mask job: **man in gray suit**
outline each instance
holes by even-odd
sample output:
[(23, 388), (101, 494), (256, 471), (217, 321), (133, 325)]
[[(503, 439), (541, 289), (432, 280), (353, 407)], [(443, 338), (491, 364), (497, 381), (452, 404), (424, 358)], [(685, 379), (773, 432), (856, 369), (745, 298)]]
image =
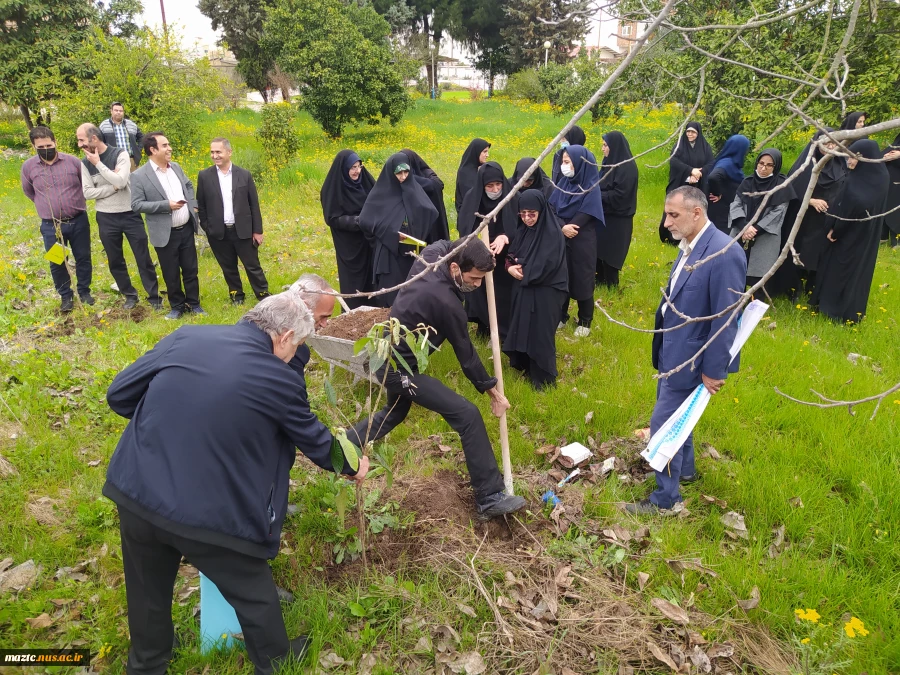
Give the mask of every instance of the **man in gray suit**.
[(144, 150), (150, 161), (135, 171), (131, 179), (131, 203), (133, 212), (144, 213), (150, 241), (156, 250), (167, 291), (171, 309), (165, 318), (173, 320), (181, 318), (185, 313), (206, 314), (200, 305), (199, 296), (198, 261), (194, 238), (199, 226), (194, 188), (178, 164), (171, 162), (172, 150), (168, 140), (160, 131), (144, 135), (143, 142)]

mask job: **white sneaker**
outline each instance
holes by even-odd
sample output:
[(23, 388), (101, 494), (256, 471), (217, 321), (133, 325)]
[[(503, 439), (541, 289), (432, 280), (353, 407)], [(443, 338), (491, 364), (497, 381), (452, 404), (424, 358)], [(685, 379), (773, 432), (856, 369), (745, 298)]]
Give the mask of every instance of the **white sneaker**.
[(590, 328), (585, 326), (578, 326), (573, 333), (577, 337), (585, 337), (590, 335)]

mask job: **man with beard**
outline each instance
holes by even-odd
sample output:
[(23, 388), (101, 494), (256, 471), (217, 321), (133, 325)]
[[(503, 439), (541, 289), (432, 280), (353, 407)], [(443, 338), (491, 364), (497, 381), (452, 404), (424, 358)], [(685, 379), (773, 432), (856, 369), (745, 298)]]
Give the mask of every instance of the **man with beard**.
[(81, 168), (82, 189), (85, 199), (95, 199), (97, 225), (101, 242), (107, 255), (109, 269), (119, 291), (125, 298), (124, 309), (133, 309), (138, 303), (138, 293), (131, 281), (123, 248), (123, 237), (127, 239), (135, 258), (141, 280), (151, 306), (155, 309), (161, 309), (162, 305), (154, 263), (149, 252), (147, 233), (141, 216), (132, 210), (130, 185), (131, 161), (127, 152), (121, 148), (107, 145), (100, 130), (91, 123), (84, 123), (77, 129), (76, 136), (79, 148), (85, 153)]
[[(467, 328), (467, 315), (462, 303), (462, 294), (473, 291), (481, 285), (486, 274), (495, 268), (494, 256), (483, 242), (475, 238), (464, 245), (459, 242), (439, 241), (423, 249), (421, 259), (415, 262), (409, 274), (410, 279), (426, 267), (454, 250), (454, 255), (436, 270), (402, 288), (392, 306), (391, 316), (411, 331), (421, 325), (429, 326), (429, 351), (436, 350), (446, 339), (454, 350), (463, 372), (479, 392), (489, 394), (493, 414), (499, 418), (509, 407), (509, 402), (496, 387), (498, 380), (488, 374), (472, 344)], [(404, 341), (395, 349), (414, 372), (396, 371), (387, 363), (377, 373), (377, 379), (385, 385), (387, 401), (383, 409), (348, 430), (348, 437), (362, 447), (369, 441), (377, 441), (405, 420), (414, 402), (441, 415), (460, 437), (475, 496), (478, 518), (485, 520), (515, 512), (526, 506), (524, 498), (505, 494), (503, 481), (479, 408), (435, 378), (417, 372), (417, 359)]]

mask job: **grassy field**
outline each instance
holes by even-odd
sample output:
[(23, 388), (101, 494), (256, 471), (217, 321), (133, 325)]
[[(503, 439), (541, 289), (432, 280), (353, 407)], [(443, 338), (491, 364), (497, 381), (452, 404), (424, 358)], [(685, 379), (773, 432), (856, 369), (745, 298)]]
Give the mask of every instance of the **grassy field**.
[[(331, 672), (415, 673), (451, 662), (456, 672), (525, 673), (615, 673), (627, 663), (638, 671), (671, 672), (647, 646), (652, 641), (671, 654), (701, 640), (735, 645), (737, 663), (754, 664), (750, 672), (885, 673), (900, 671), (900, 530), (900, 396), (886, 400), (873, 421), (866, 406), (856, 413), (800, 407), (776, 395), (773, 388), (807, 399), (811, 388), (837, 398), (856, 398), (884, 390), (900, 379), (896, 340), (900, 310), (900, 251), (881, 248), (867, 319), (857, 327), (836, 326), (802, 306), (778, 301), (744, 350), (741, 367), (711, 404), (696, 433), (697, 443), (713, 445), (721, 459), (699, 458), (703, 481), (686, 488), (688, 516), (644, 521), (625, 515), (618, 504), (646, 496), (652, 484), (620, 479), (641, 474), (632, 431), (648, 424), (655, 392), (649, 337), (597, 319), (589, 340), (576, 340), (570, 327), (558, 334), (560, 377), (557, 389), (537, 394), (520, 378), (507, 375), (513, 467), (531, 511), (509, 527), (470, 525), (459, 442), (440, 418), (416, 408), (383, 449), (396, 474), (389, 490), (382, 475), (367, 483), (370, 560), (368, 571), (357, 561), (334, 562), (357, 515), (342, 525), (335, 481), (299, 461), (294, 471), (293, 497), (301, 512), (286, 522), (284, 549), (272, 565), (277, 581), (298, 595), (284, 610), (289, 633), (313, 633), (312, 659), (286, 672), (315, 672), (315, 663)], [(18, 594), (0, 594), (0, 647), (90, 646), (97, 670), (122, 673), (129, 643), (116, 511), (100, 494), (106, 466), (125, 423), (105, 406), (104, 393), (115, 374), (174, 328), (159, 315), (122, 313), (98, 240), (94, 247), (95, 308), (78, 307), (70, 319), (60, 317), (39, 240), (35, 210), (18, 187), (20, 157), (0, 160), (0, 451), (14, 470), (0, 480), (0, 557), (42, 566), (40, 576)], [(261, 188), (267, 240), (259, 253), (275, 290), (309, 270), (335, 280), (334, 256), (318, 202), (318, 190), (337, 149), (354, 147), (376, 176), (382, 160), (403, 146), (417, 150), (445, 181), (445, 200), (451, 205), (456, 166), (468, 140), (479, 135), (494, 143), (490, 155), (510, 172), (519, 157), (537, 154), (563, 122), (543, 107), (504, 103), (420, 100), (400, 125), (354, 128), (341, 142), (328, 141), (304, 114), (296, 123), (303, 138), (302, 155)], [(597, 293), (609, 313), (642, 328), (650, 326), (675, 251), (660, 244), (656, 232), (666, 180), (665, 151), (643, 158), (635, 237), (619, 290)], [(540, 445), (589, 438), (625, 460), (625, 468), (595, 485), (577, 484), (562, 493), (566, 513), (554, 519), (538, 498), (552, 483)], [(252, 673), (252, 664), (239, 652), (199, 655), (196, 580), (187, 569), (176, 586), (176, 627), (182, 644), (170, 673)], [(586, 127), (589, 145), (599, 157), (602, 131), (620, 128), (639, 152), (666, 138), (676, 111), (629, 110), (622, 119)], [(262, 167), (261, 150), (253, 136), (258, 114), (234, 110), (203, 121), (210, 134), (230, 136), (238, 165)], [(234, 323), (242, 312), (230, 306), (221, 273), (208, 250), (201, 258), (201, 294), (209, 323)], [(446, 348), (429, 368), (488, 412)], [(675, 632), (650, 601), (659, 597), (688, 610), (694, 637)], [(336, 374), (342, 413), (353, 419), (366, 398), (366, 388)], [(505, 599), (533, 592), (559, 603), (550, 618)], [(318, 363), (307, 377), (314, 406), (325, 416), (324, 366)], [(209, 161), (203, 151), (178, 147), (175, 158), (192, 176)], [(720, 518), (732, 509), (745, 516), (748, 539), (732, 539)], [(806, 135), (780, 142), (789, 165)], [(473, 651), (485, 658), (486, 671), (459, 665)], [(718, 658), (716, 672), (739, 671), (736, 665)], [(854, 631), (851, 617), (863, 622), (867, 636)], [(57, 569), (90, 563), (68, 576)], [(759, 603), (740, 607), (757, 590)], [(868, 357), (851, 364), (850, 352)]]

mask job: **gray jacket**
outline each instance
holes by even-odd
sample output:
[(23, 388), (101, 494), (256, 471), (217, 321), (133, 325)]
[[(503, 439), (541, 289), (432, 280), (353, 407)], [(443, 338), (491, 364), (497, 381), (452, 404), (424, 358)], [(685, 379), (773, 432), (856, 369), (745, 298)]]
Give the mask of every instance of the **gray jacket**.
[[(155, 247), (163, 247), (169, 242), (172, 226), (172, 213), (167, 195), (155, 173), (153, 161), (148, 161), (131, 174), (131, 207), (134, 212), (144, 214), (150, 242)], [(170, 167), (179, 179), (188, 205), (190, 217), (188, 224), (192, 226), (195, 233), (199, 231), (199, 222), (195, 210), (198, 206), (193, 185), (178, 164), (171, 162)]]

